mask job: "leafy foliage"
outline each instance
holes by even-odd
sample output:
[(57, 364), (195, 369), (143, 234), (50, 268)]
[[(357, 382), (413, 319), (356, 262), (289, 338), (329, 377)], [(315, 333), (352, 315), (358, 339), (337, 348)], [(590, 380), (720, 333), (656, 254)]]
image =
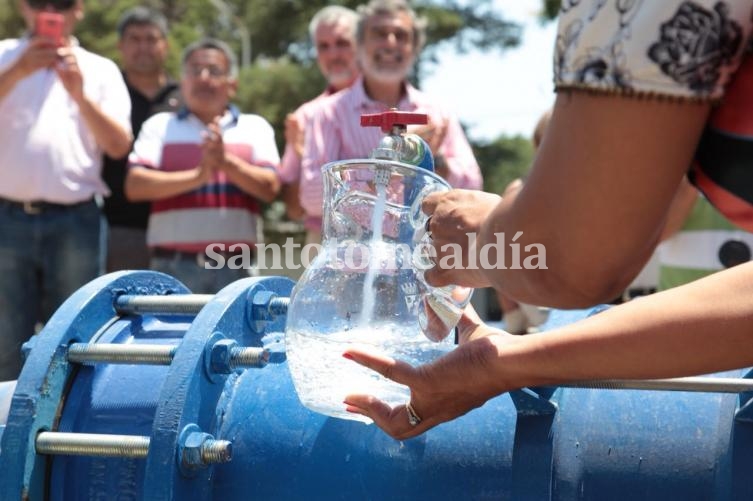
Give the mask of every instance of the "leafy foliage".
[(531, 142), (526, 138), (519, 136), (513, 137), (501, 137), (489, 143), (474, 145), (474, 152), (483, 174), (485, 191), (501, 194), (509, 183), (515, 179), (524, 176), (532, 164), (533, 156), (533, 147)]
[(16, 8), (15, 2), (11, 1), (0, 2), (0, 39), (19, 36), (24, 30), (24, 23)]
[(561, 0), (542, 0), (542, 13), (541, 17), (545, 20), (552, 20), (556, 18), (559, 12)]
[(283, 137), (285, 117), (303, 101), (311, 99), (320, 93), (325, 86), (325, 82), (315, 65), (310, 64), (303, 66), (293, 63), (289, 58), (282, 58), (272, 60), (262, 61), (241, 70), (239, 78), (244, 85), (240, 85), (236, 101), (242, 104), (244, 108), (263, 116), (273, 124), (278, 140)]

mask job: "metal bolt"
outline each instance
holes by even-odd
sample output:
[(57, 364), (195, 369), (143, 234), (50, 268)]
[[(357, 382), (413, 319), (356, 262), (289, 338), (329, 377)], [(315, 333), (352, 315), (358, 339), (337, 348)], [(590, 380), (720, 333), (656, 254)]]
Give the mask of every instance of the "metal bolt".
[(220, 374), (228, 374), (239, 368), (260, 368), (265, 366), (269, 359), (269, 351), (265, 349), (252, 347), (240, 347), (236, 341), (229, 339), (220, 339), (213, 344), (209, 354), (211, 371)]
[(253, 295), (251, 303), (252, 303), (252, 319), (257, 322), (262, 321), (270, 321), (274, 319), (269, 307), (276, 298), (277, 300), (277, 295), (270, 291), (258, 291)]
[(100, 344), (76, 343), (68, 347), (68, 361), (74, 363), (95, 363), (100, 362), (116, 364), (170, 365), (178, 347), (169, 345), (133, 344), (126, 345), (116, 344)]
[(277, 316), (286, 314), (287, 312), (290, 301), (290, 298), (282, 297), (277, 297), (270, 300), (269, 306), (269, 311), (272, 315)]
[(209, 302), (216, 296), (209, 294), (176, 294), (161, 296), (156, 295), (150, 296), (128, 295), (118, 296), (115, 301), (114, 307), (119, 314), (170, 314), (177, 315), (196, 314)]
[(266, 330), (270, 322), (275, 321), (278, 316), (286, 314), (289, 302), (289, 298), (279, 298), (276, 293), (268, 290), (259, 290), (255, 288), (249, 290), (247, 294), (248, 302), (250, 307), (247, 309), (248, 321), (252, 331), (256, 334), (261, 334)]
[(142, 459), (147, 457), (151, 437), (143, 436), (96, 434), (51, 432), (42, 432), (37, 435), (35, 446), (37, 454), (53, 455), (96, 456), (105, 457)]
[(188, 424), (184, 430), (179, 439), (180, 446), (179, 451), (179, 458), (182, 469), (187, 473), (194, 472), (197, 468), (201, 468), (211, 464), (225, 463), (231, 461), (232, 457), (232, 442), (224, 440), (216, 440), (212, 435), (202, 432), (198, 426), (194, 424)]
[(232, 441), (208, 439), (201, 445), (201, 459), (204, 464), (217, 464), (230, 462), (232, 458)]
[(260, 368), (266, 366), (269, 360), (270, 354), (268, 350), (260, 348), (244, 347), (233, 347), (230, 351), (230, 360), (229, 364), (231, 369), (242, 368)]

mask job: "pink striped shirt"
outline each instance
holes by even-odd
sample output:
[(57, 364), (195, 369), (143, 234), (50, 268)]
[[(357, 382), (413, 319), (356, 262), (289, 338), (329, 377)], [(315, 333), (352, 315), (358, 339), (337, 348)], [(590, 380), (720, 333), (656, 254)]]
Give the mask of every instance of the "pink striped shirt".
[[(278, 173), (281, 181), (286, 184), (297, 182), (300, 180), (301, 166), (301, 158), (293, 144), (286, 144)], [(316, 108), (323, 100), (333, 94), (332, 90), (328, 88), (323, 93), (298, 107), (293, 113), (296, 120), (305, 128)]]
[[(321, 229), (323, 190), (321, 167), (328, 162), (347, 159), (368, 158), (384, 135), (378, 127), (360, 127), (360, 115), (388, 111), (388, 106), (367, 97), (361, 77), (350, 88), (323, 99), (318, 103), (306, 129), (304, 152), (301, 165), (301, 177), (300, 194), (301, 204), (307, 213), (306, 228)], [(482, 175), (471, 148), (457, 118), (431, 98), (407, 83), (406, 94), (397, 107), (402, 111), (428, 113), (430, 123), (448, 122), (448, 129), (438, 153), (444, 156), (448, 167), (448, 183), (455, 188), (482, 189)]]
[[(147, 232), (147, 246), (202, 253), (209, 243), (221, 243), (228, 246), (240, 243), (251, 245), (262, 241), (261, 207), (259, 201), (232, 183), (224, 172), (214, 172), (211, 182), (195, 190), (152, 202)], [(206, 130), (206, 125), (185, 109), (180, 111), (158, 113), (145, 122), (129, 156), (129, 165), (170, 172), (192, 169), (201, 158), (202, 135)], [(280, 160), (271, 125), (261, 116), (241, 113), (232, 105), (220, 121), (225, 149), (252, 165), (274, 169)]]

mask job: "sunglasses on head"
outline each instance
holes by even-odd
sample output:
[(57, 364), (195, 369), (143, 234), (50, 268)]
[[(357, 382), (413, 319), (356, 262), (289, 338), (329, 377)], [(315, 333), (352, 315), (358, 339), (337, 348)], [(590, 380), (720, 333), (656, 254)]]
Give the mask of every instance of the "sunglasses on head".
[(77, 0), (26, 0), (29, 7), (35, 10), (44, 10), (50, 7), (57, 11), (63, 11), (71, 9), (75, 4)]

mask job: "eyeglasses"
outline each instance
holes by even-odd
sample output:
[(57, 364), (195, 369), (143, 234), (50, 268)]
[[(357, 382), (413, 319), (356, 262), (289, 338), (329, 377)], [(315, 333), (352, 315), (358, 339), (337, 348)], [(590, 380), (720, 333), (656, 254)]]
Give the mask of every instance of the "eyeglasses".
[(202, 76), (206, 72), (210, 78), (215, 79), (222, 78), (228, 76), (228, 71), (224, 69), (217, 66), (188, 66), (184, 68), (183, 73), (186, 76), (193, 78), (197, 78)]
[(27, 5), (34, 10), (44, 10), (48, 8), (48, 7), (53, 9), (56, 11), (66, 11), (74, 7), (77, 0), (26, 0)]

